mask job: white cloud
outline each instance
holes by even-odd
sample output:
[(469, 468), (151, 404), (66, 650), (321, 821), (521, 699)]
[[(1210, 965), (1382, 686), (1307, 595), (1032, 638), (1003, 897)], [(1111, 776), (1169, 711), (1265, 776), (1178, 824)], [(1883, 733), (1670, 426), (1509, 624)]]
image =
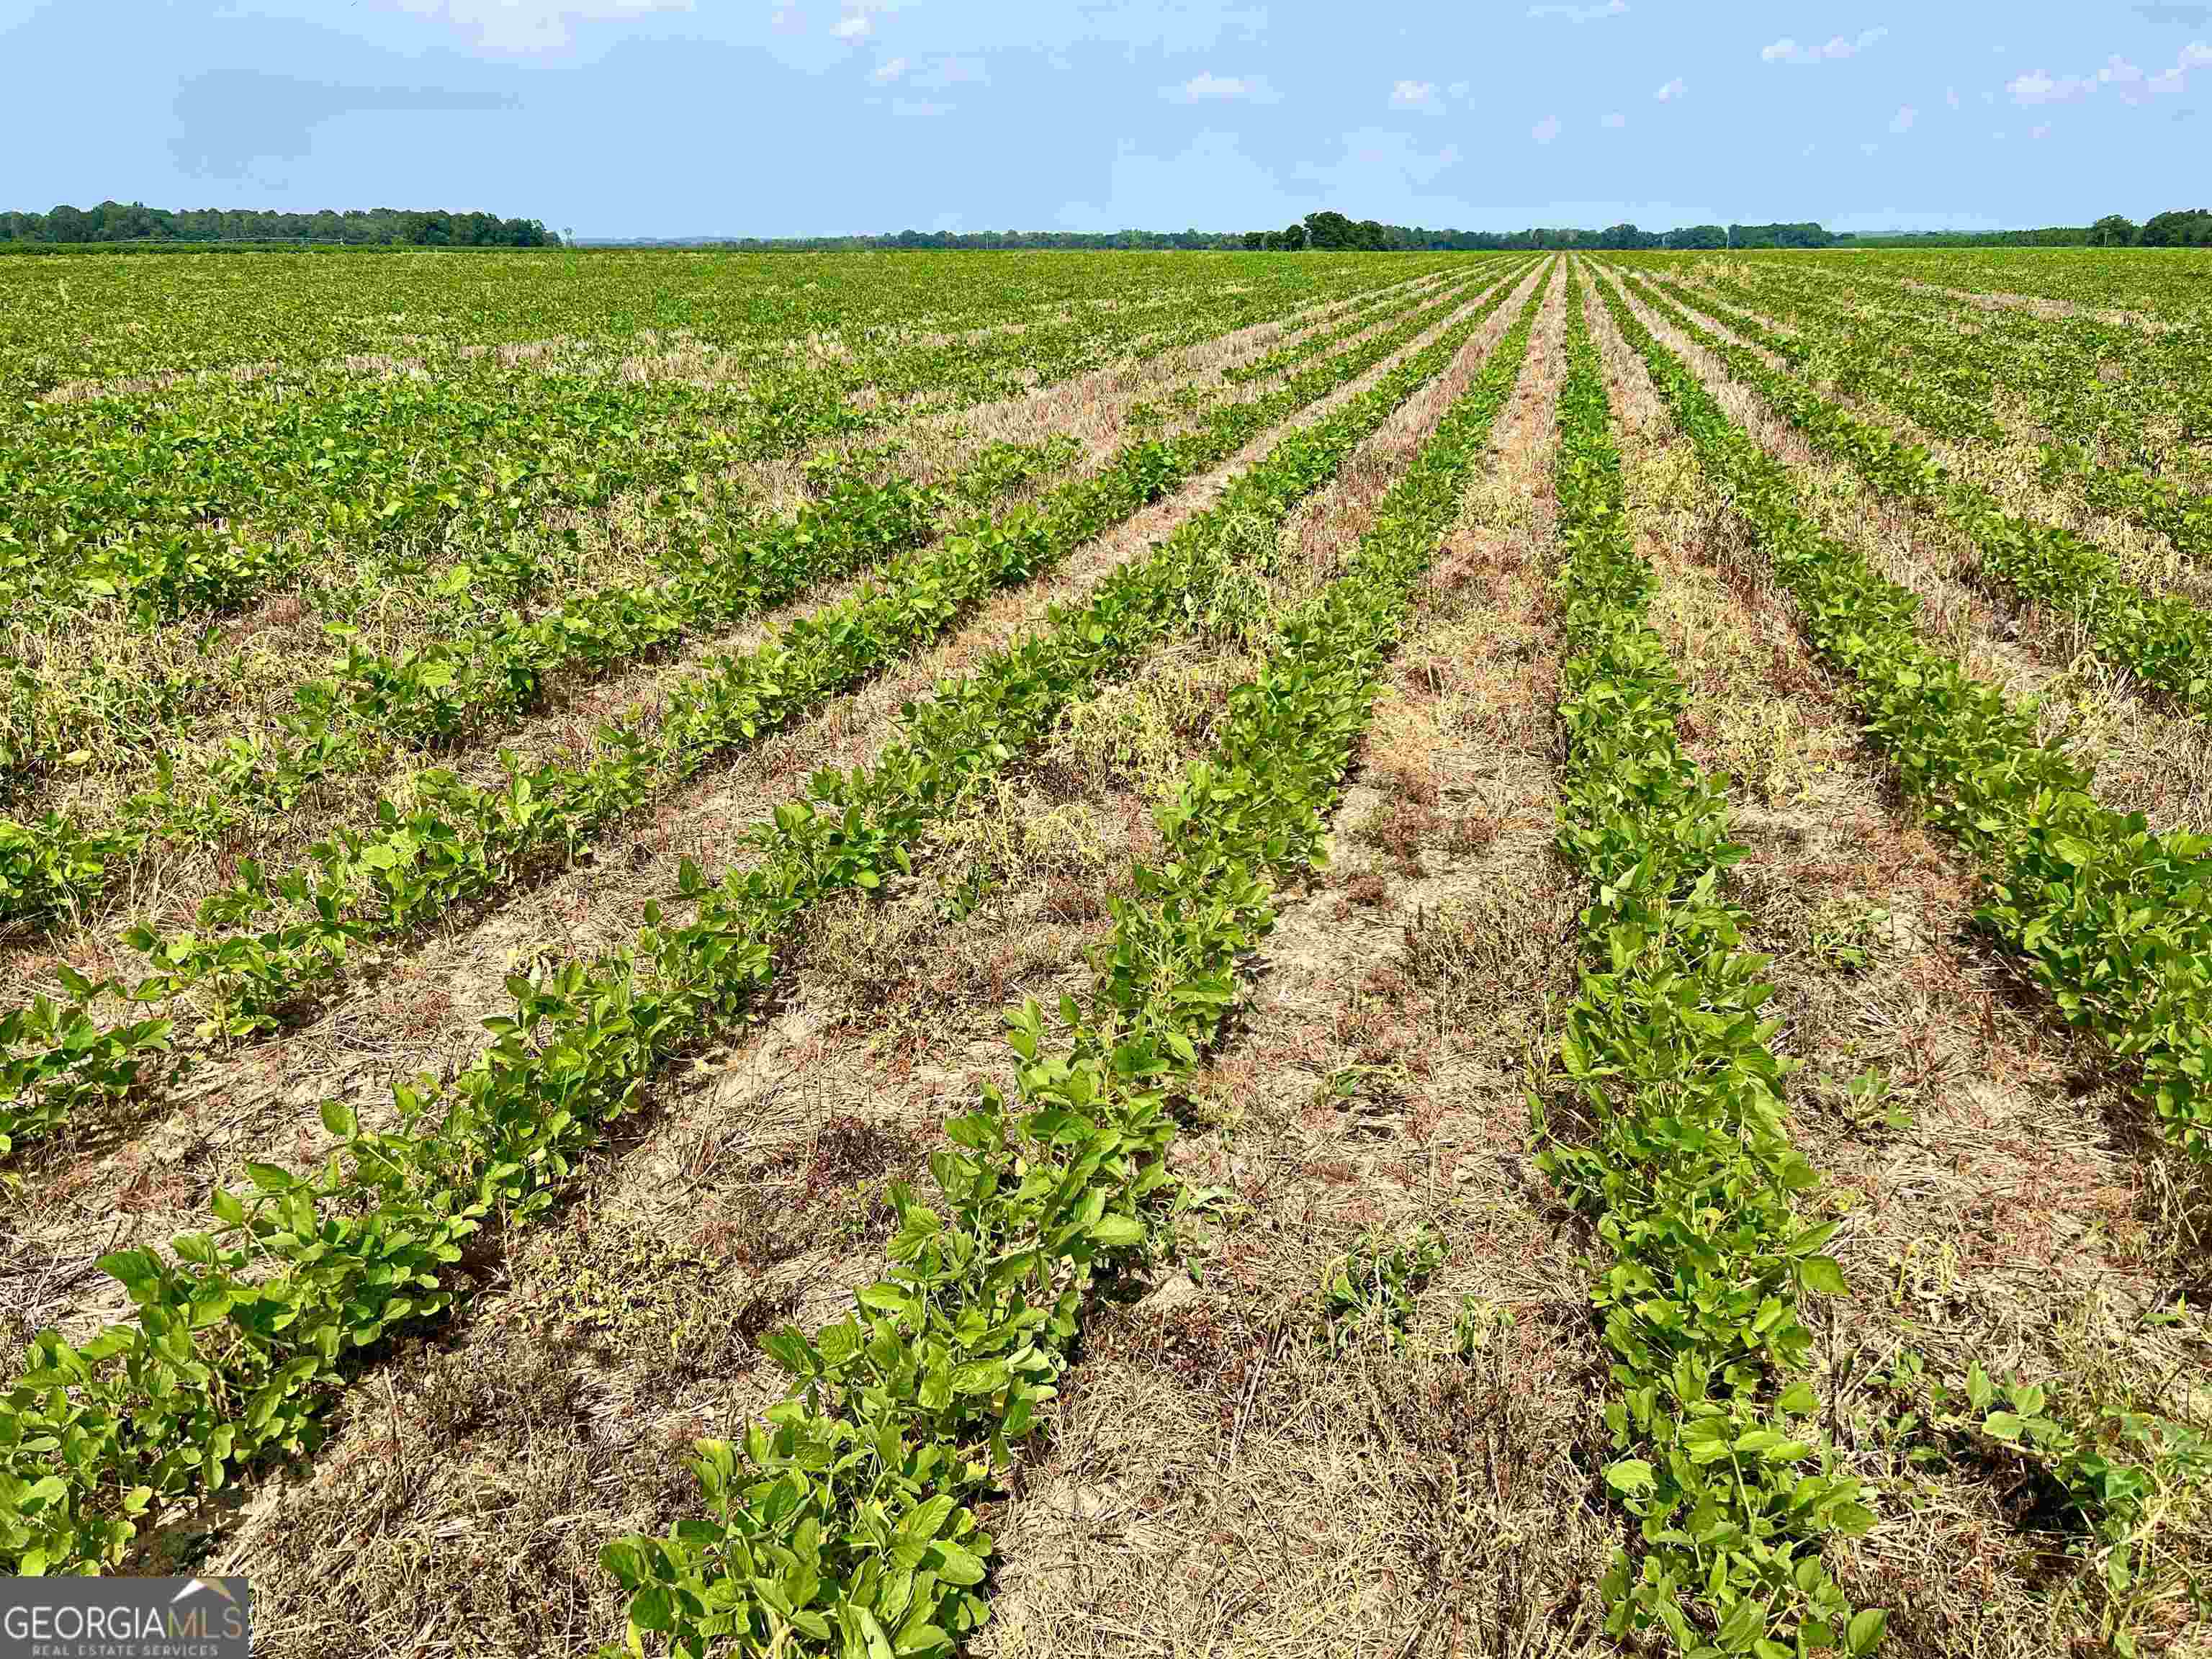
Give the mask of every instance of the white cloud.
[(1889, 126), (1890, 132), (1895, 136), (1903, 136), (1911, 131), (1917, 120), (1917, 109), (1910, 105), (1900, 107)]
[(2052, 129), (2049, 124), (2037, 125), (2031, 129), (2030, 136), (2032, 139), (2040, 140), (2049, 136)]
[(1860, 146), (1863, 155), (1870, 157), (1876, 154), (1881, 147), (1877, 143), (1869, 141), (1863, 143)]
[(872, 73), (872, 79), (878, 84), (888, 84), (897, 81), (906, 75), (908, 67), (908, 61), (903, 58), (894, 58), (880, 64)]
[(576, 22), (634, 20), (656, 11), (690, 11), (694, 0), (398, 0), (403, 9), (417, 15), (442, 16), (452, 27), (467, 33), (479, 49), (516, 55), (556, 51), (569, 45)]
[(918, 100), (902, 98), (894, 100), (892, 106), (895, 115), (903, 118), (935, 118), (951, 112), (955, 106), (948, 103), (929, 100)]
[(2194, 40), (2181, 49), (2172, 66), (2154, 74), (2118, 52), (2109, 55), (2105, 64), (2092, 74), (2054, 76), (2042, 68), (2023, 74), (2006, 83), (2005, 92), (2014, 104), (2026, 108), (2080, 101), (2108, 87), (2116, 90), (2124, 103), (2136, 107), (2185, 90), (2190, 70), (2212, 66), (2212, 46)]
[(1954, 112), (1961, 108), (1961, 100), (1955, 87), (1946, 87), (1946, 100), (1948, 106)]
[(2141, 68), (2115, 52), (2096, 76), (2100, 86), (2116, 86), (2124, 102), (2136, 106), (2166, 91), (2176, 88), (2181, 77), (2177, 70), (2168, 70), (2155, 77), (2147, 77)]
[(1447, 89), (1449, 96), (1455, 100), (1464, 100), (1468, 95), (1471, 90), (1471, 83), (1465, 81), (1458, 81), (1451, 83)]
[(1601, 125), (1607, 130), (1620, 130), (1625, 128), (1627, 124), (1627, 118), (1623, 112), (1612, 112), (1605, 115), (1601, 120)]
[(1272, 103), (1278, 98), (1264, 76), (1220, 76), (1206, 70), (1182, 84), (1161, 89), (1163, 96), (1172, 101), (1188, 104), (1206, 102), (1235, 102)]
[(1837, 34), (1820, 46), (1802, 46), (1794, 37), (1786, 36), (1761, 49), (1762, 61), (1808, 64), (1849, 59), (1873, 46), (1890, 33), (1885, 26), (1865, 29), (1853, 39)]
[(1577, 23), (1625, 15), (1631, 9), (1626, 0), (1606, 0), (1606, 3), (1583, 5), (1563, 3), (1542, 3), (1530, 6), (1527, 15), (1532, 18), (1562, 17)]
[(1391, 108), (1433, 110), (1437, 107), (1437, 88), (1433, 83), (1401, 79), (1394, 84), (1389, 100)]
[(2070, 76), (2055, 78), (2040, 69), (2019, 76), (2007, 83), (2006, 91), (2014, 103), (2024, 108), (2050, 104), (2075, 101), (2094, 92), (2096, 82), (2087, 77)]
[(1686, 86), (1683, 77), (1676, 76), (1658, 88), (1654, 94), (1656, 100), (1662, 102), (1680, 101), (1686, 97)]
[(2212, 66), (2212, 46), (2202, 41), (2193, 41), (2183, 48), (2172, 67), (2141, 81), (2139, 85), (2127, 83), (2119, 72), (2123, 68), (2133, 69), (2116, 55), (2099, 77), (2103, 80), (2108, 73), (2121, 82), (2121, 95), (2125, 102), (2138, 106), (2154, 99), (2185, 90), (2190, 70)]
[(848, 40), (867, 37), (874, 32), (876, 16), (902, 9), (911, 0), (842, 0), (842, 16), (831, 32), (838, 38)]
[(1558, 137), (1562, 129), (1562, 124), (1556, 115), (1547, 117), (1531, 128), (1531, 137), (1538, 145), (1548, 145)]

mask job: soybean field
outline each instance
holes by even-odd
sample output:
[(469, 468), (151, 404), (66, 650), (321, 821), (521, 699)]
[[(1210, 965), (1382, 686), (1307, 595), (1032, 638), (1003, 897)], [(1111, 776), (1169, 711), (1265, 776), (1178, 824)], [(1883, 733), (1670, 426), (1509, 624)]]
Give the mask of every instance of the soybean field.
[(2212, 1642), (2212, 255), (2133, 249), (1659, 253), (829, 253), (561, 250), (79, 256), (0, 263), (0, 1573), (245, 1575), (269, 1654), (921, 1656), (2186, 1656)]

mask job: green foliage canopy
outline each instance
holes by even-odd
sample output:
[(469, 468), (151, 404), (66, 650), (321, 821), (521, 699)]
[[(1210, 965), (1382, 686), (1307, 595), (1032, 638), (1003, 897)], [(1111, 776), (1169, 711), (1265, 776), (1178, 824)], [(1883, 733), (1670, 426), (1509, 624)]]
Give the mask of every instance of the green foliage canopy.
[(292, 213), (210, 209), (172, 210), (108, 201), (84, 210), (64, 204), (43, 213), (0, 212), (0, 242), (62, 245), (125, 242), (306, 241), (386, 246), (542, 246), (558, 245), (560, 239), (536, 220), (503, 218), (487, 213), (384, 209)]

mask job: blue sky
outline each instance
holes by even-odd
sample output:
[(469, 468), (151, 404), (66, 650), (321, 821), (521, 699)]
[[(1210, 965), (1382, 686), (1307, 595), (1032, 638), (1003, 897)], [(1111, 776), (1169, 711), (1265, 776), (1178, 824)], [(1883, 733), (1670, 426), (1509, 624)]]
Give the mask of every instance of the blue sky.
[(0, 0), (0, 61), (9, 64), (10, 142), (0, 156), (0, 206), (29, 209), (115, 197), (166, 206), (450, 206), (534, 216), (585, 235), (1278, 226), (1321, 206), (1394, 222), (1471, 228), (1817, 219), (1838, 229), (2079, 223), (2115, 210), (2136, 217), (2212, 197), (2212, 4), (2158, 4), (1569, 0), (1532, 4), (1097, 0)]

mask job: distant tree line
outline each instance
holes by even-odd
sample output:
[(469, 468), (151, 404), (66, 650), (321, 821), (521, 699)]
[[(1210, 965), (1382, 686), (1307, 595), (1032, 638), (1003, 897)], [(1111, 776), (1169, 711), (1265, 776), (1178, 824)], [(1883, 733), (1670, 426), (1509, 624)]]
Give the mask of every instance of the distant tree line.
[(2159, 213), (2138, 227), (2122, 215), (2106, 216), (2090, 228), (2089, 240), (2097, 245), (2159, 246), (2212, 246), (2212, 210), (2202, 209), (2178, 210)]
[(385, 209), (294, 213), (212, 209), (172, 210), (108, 201), (89, 209), (58, 205), (46, 213), (0, 212), (0, 242), (65, 245), (131, 241), (199, 242), (301, 240), (371, 246), (558, 246), (560, 239), (538, 222), (477, 212)]
[(1545, 228), (1504, 233), (1390, 225), (1326, 210), (1308, 215), (1279, 230), (1158, 232), (1133, 229), (1108, 233), (1037, 231), (919, 232), (794, 238), (709, 237), (622, 240), (623, 246), (730, 246), (754, 250), (846, 251), (1061, 249), (1339, 251), (1413, 252), (1589, 248), (1606, 250), (1662, 247), (1821, 246), (1851, 239), (1831, 234), (1817, 225), (1697, 226), (1660, 234), (1620, 224), (1603, 230)]
[[(1233, 232), (1126, 230), (1107, 233), (1050, 231), (920, 232), (824, 237), (605, 239), (604, 245), (817, 251), (1066, 249), (1435, 252), (1440, 251), (1818, 248), (1836, 246), (2212, 246), (2212, 210), (2161, 212), (2141, 225), (2116, 214), (2089, 226), (1990, 232), (1833, 234), (1817, 223), (1709, 224), (1648, 232), (1627, 222), (1598, 229), (1538, 227), (1509, 233), (1395, 226), (1323, 210), (1279, 228)], [(562, 240), (538, 221), (470, 212), (382, 209), (303, 214), (215, 209), (171, 210), (107, 201), (88, 210), (60, 205), (46, 213), (0, 212), (0, 244), (63, 246), (120, 242), (179, 244), (303, 241), (368, 246), (552, 247)]]
[(1850, 245), (1862, 247), (2086, 246), (2097, 241), (2089, 227), (2051, 227), (2022, 230), (1984, 232), (1946, 231), (1869, 234), (1857, 235)]
[(1029, 249), (1100, 250), (1218, 250), (1243, 246), (1236, 234), (1199, 231), (1154, 232), (1135, 229), (1106, 233), (1039, 231), (922, 232), (910, 229), (896, 233), (781, 238), (735, 236), (711, 237), (609, 239), (578, 238), (580, 246), (724, 247), (760, 251), (834, 252), (949, 250), (981, 251)]
[(1825, 246), (1840, 240), (1816, 224), (1698, 225), (1662, 231), (1646, 231), (1626, 222), (1599, 229), (1547, 226), (1506, 233), (1386, 226), (1370, 221), (1355, 223), (1335, 213), (1322, 212), (1280, 232), (1247, 232), (1243, 246), (1289, 250), (1373, 249), (1378, 251), (1567, 250), (1628, 251), (1667, 247), (1692, 249), (1736, 247)]
[(2124, 215), (2109, 215), (2086, 227), (2057, 227), (2021, 231), (1903, 233), (1856, 238), (1857, 246), (2112, 246), (2185, 247), (2212, 246), (2212, 210), (2202, 209), (2163, 211), (2139, 225)]
[(2011, 231), (1873, 234), (1830, 231), (1816, 222), (1705, 224), (1650, 232), (1626, 222), (1599, 229), (1539, 227), (1510, 233), (1389, 225), (1330, 211), (1315, 212), (1282, 228), (1235, 233), (1124, 231), (1109, 234), (989, 232), (976, 234), (902, 232), (893, 235), (816, 239), (747, 239), (738, 245), (754, 248), (868, 249), (1107, 248), (1390, 252), (1516, 250), (1774, 249), (1879, 246), (2192, 246), (2212, 245), (2212, 211), (2200, 210), (2161, 213), (2139, 227), (2118, 215), (2085, 227), (2056, 227)]
[(1278, 230), (1153, 232), (1134, 229), (1109, 233), (1029, 232), (902, 232), (878, 235), (770, 239), (688, 239), (660, 245), (725, 246), (762, 250), (821, 251), (1050, 248), (1181, 250), (1431, 252), (1447, 251), (1765, 247), (1820, 247), (1854, 240), (1849, 234), (1833, 234), (1817, 224), (1702, 225), (1656, 233), (1624, 223), (1602, 229), (1538, 228), (1509, 233), (1389, 225), (1323, 210)]

